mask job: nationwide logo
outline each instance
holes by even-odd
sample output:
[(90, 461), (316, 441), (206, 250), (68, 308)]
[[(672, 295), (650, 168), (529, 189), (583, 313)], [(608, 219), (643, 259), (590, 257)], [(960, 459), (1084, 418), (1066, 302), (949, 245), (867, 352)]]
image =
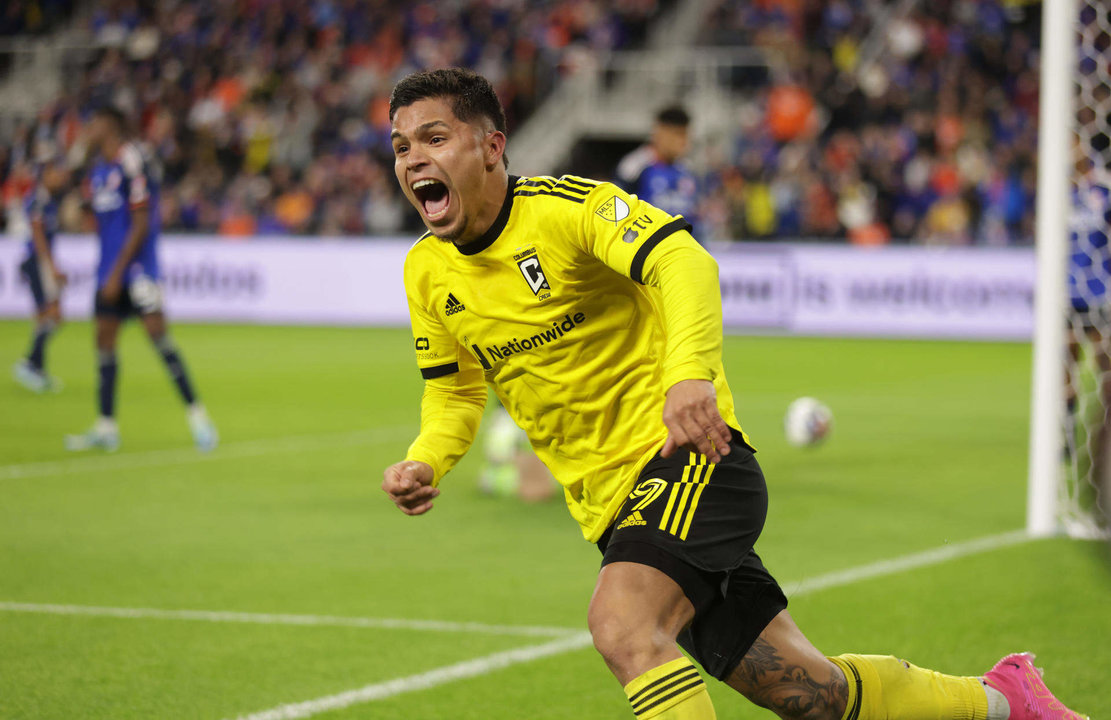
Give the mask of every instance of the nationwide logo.
[(631, 526), (642, 526), (647, 524), (639, 511), (634, 511), (624, 520), (617, 526), (616, 530)]
[(448, 317), (466, 309), (463, 303), (458, 300), (452, 293), (449, 293), (445, 306), (445, 313)]
[(493, 370), (492, 362), (506, 359), (516, 354), (533, 350), (544, 346), (559, 340), (582, 324), (586, 318), (584, 313), (578, 312), (572, 314), (565, 314), (564, 319), (551, 322), (551, 327), (524, 338), (515, 337), (508, 341), (485, 346), (485, 351), (477, 344), (470, 344), (472, 349), (485, 370)]

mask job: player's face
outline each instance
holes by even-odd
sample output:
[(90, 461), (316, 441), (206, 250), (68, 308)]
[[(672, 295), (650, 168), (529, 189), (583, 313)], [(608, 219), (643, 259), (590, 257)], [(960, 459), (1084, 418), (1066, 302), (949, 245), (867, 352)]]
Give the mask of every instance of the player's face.
[(42, 177), (43, 184), (49, 192), (56, 193), (63, 189), (69, 181), (69, 173), (64, 166), (53, 164), (44, 169)]
[(487, 183), (491, 182), (492, 170), (501, 163), (498, 141), (491, 136), (503, 137), (492, 128), (461, 121), (455, 115), (448, 100), (440, 98), (427, 98), (398, 109), (393, 120), (392, 142), (395, 155), (395, 174), (406, 197), (418, 211), (428, 229), (439, 238), (463, 244), (479, 237), (486, 228), (479, 225), (489, 213), (483, 210), (490, 203)]
[(97, 115), (90, 120), (86, 128), (86, 137), (90, 150), (94, 152), (99, 152), (107, 131), (108, 122), (104, 117)]
[(686, 127), (673, 125), (659, 124), (654, 130), (653, 143), (657, 152), (665, 162), (673, 162), (683, 157), (689, 148), (689, 133)]

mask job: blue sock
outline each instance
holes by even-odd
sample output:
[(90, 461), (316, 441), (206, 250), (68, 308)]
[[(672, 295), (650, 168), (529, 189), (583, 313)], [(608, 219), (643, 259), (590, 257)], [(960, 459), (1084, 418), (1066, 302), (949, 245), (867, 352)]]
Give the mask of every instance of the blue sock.
[(117, 359), (114, 351), (108, 351), (100, 350), (98, 354), (98, 401), (100, 416), (105, 417), (114, 417), (114, 411), (117, 375), (118, 368)]
[(182, 398), (187, 405), (193, 405), (196, 401), (196, 396), (180, 354), (173, 342), (167, 333), (153, 342), (158, 350)]
[(57, 327), (52, 321), (46, 321), (37, 324), (33, 332), (31, 348), (27, 356), (27, 360), (32, 367), (39, 371), (43, 371), (45, 367), (45, 351), (47, 342)]

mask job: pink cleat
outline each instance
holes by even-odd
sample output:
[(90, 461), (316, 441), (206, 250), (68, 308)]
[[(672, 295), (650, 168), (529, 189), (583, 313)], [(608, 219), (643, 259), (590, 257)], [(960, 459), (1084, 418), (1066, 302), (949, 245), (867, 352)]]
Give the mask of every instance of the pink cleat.
[(1070, 710), (1049, 691), (1042, 678), (1041, 670), (1033, 665), (1034, 655), (1030, 653), (1019, 653), (1006, 656), (997, 663), (994, 668), (983, 676), (984, 681), (1004, 695), (1010, 706), (1009, 720), (1090, 720), (1086, 717)]

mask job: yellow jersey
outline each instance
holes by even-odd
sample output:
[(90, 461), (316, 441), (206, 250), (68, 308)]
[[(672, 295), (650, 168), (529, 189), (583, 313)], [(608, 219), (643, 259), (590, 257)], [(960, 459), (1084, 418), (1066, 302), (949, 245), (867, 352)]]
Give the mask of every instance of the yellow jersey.
[(587, 540), (595, 542), (612, 521), (643, 467), (668, 437), (662, 418), (666, 390), (683, 379), (713, 380), (722, 417), (732, 427), (739, 428), (721, 362), (722, 327), (717, 262), (689, 235), (690, 224), (610, 185), (572, 176), (521, 178), (510, 176), (506, 197), (497, 220), (480, 239), (460, 247), (427, 233), (407, 253), (404, 276), (418, 365), (425, 380), (420, 433), (406, 457), (431, 464), (436, 484), (469, 448), (477, 433), (489, 384), (563, 488), (568, 506)]

